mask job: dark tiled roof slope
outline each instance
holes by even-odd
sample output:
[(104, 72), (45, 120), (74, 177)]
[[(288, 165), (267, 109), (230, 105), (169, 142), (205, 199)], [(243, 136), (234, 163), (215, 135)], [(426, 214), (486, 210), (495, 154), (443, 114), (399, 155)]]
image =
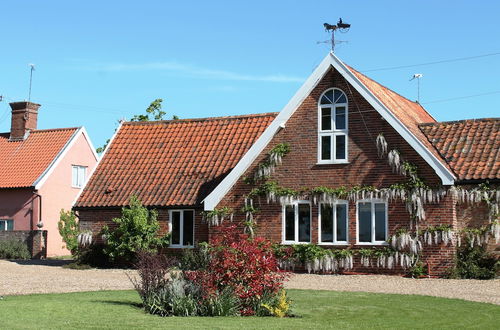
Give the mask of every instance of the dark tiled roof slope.
[(69, 141), (78, 128), (63, 128), (59, 129), (33, 130), (25, 140), (19, 141), (9, 141), (10, 133), (0, 133), (0, 188), (13, 188), (32, 187), (37, 179), (38, 179), (55, 159)]
[(268, 126), (277, 114), (273, 113), (226, 117), (148, 122), (127, 122), (122, 125), (75, 205), (76, 208), (95, 207), (117, 207), (127, 205), (132, 194), (138, 195), (144, 205), (157, 207), (198, 205), (207, 194), (225, 177)]
[(449, 164), (459, 180), (495, 180), (500, 179), (500, 160), (499, 156), (500, 144), (500, 136), (499, 132), (500, 122), (500, 118), (493, 118), (489, 119), (474, 119), (457, 121), (422, 124), (418, 126), (439, 153), (444, 160)]

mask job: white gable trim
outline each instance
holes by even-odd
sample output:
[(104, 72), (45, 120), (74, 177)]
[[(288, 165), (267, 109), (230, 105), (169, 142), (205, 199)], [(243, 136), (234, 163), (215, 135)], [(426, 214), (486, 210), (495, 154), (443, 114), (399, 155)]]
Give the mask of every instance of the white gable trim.
[(275, 119), (257, 140), (237, 164), (234, 168), (222, 181), (204, 200), (204, 210), (213, 210), (233, 186), (265, 148), (277, 132), (287, 121), (293, 114), (303, 101), (317, 85), (332, 66), (379, 112), (382, 116), (429, 164), (434, 169), (444, 185), (450, 185), (454, 183), (455, 177), (399, 120), (392, 113), (372, 92), (332, 53), (329, 53), (323, 60)]
[[(74, 206), (80, 197), (83, 192), (85, 187), (89, 183), (92, 176), (97, 169), (104, 156), (109, 149), (112, 143), (120, 130), (122, 126), (123, 121), (119, 121), (119, 125), (115, 131), (101, 156), (97, 158), (97, 163), (94, 167), (90, 174), (88, 176), (84, 185), (83, 185), (73, 201), (71, 205)], [(97, 156), (97, 154), (94, 147), (92, 146), (94, 152)]]

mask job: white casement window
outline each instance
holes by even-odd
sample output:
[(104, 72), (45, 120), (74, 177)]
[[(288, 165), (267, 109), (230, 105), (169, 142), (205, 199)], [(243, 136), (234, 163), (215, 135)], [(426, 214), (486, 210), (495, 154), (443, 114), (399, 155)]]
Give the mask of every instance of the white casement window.
[(388, 219), (387, 212), (387, 202), (383, 200), (374, 199), (370, 200), (362, 200), (357, 202), (357, 243), (361, 245), (366, 244), (386, 244), (387, 236)]
[(170, 247), (179, 248), (185, 248), (194, 246), (194, 242), (195, 214), (194, 210), (169, 210), (169, 230), (171, 234), (171, 242)]
[(14, 229), (14, 221), (9, 219), (0, 219), (0, 231), (13, 231)]
[(321, 96), (318, 107), (318, 164), (344, 163), (348, 163), (348, 102), (345, 93), (338, 89), (334, 88), (326, 90)]
[(319, 207), (319, 221), (318, 225), (319, 231), (319, 243), (327, 245), (330, 244), (348, 244), (348, 202), (346, 201), (340, 200), (333, 204), (327, 203), (321, 203)]
[(72, 187), (76, 188), (80, 188), (84, 186), (86, 178), (87, 167), (85, 166), (73, 165), (72, 168)]
[(283, 206), (283, 243), (287, 244), (300, 243), (311, 243), (311, 206), (309, 201), (297, 201), (293, 203)]

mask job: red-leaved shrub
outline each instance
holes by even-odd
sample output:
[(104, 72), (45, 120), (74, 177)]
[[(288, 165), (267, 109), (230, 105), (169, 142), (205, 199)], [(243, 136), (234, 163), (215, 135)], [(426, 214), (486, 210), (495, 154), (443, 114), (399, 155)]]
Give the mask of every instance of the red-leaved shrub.
[(288, 274), (279, 270), (278, 263), (269, 241), (259, 237), (252, 238), (239, 232), (235, 225), (230, 225), (222, 229), (220, 234), (213, 240), (209, 253), (209, 264), (206, 269), (194, 271), (186, 271), (185, 275), (187, 279), (199, 285), (207, 296), (213, 296), (228, 288), (241, 300), (240, 315), (254, 315), (263, 297), (272, 295), (276, 296), (283, 287), (283, 283)]

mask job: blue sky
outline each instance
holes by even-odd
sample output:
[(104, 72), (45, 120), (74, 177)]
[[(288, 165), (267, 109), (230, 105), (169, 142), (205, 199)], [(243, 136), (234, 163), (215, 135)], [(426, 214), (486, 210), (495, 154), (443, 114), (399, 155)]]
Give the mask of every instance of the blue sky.
[[(163, 98), (165, 111), (183, 118), (232, 115), (261, 112), (279, 111), (328, 52), (330, 46), (316, 43), (330, 38), (321, 25), (325, 22), (335, 24), (339, 17), (352, 24), (350, 31), (336, 37), (349, 42), (337, 46), (336, 53), (343, 61), (361, 71), (496, 53), (500, 53), (500, 2), (495, 1), (249, 1), (49, 1), (8, 1), (2, 4), (0, 68), (0, 94), (5, 98), (0, 104), (0, 131), (8, 131), (10, 127), (10, 109), (7, 102), (27, 99), (30, 63), (36, 64), (31, 101), (41, 103), (39, 128), (86, 126), (96, 147), (112, 135), (119, 118), (129, 118), (141, 112), (156, 98)], [(369, 71), (367, 75), (411, 99), (417, 98), (416, 81), (408, 81), (414, 73), (421, 73), (421, 101), (437, 120), (453, 120), (469, 118), (496, 117), (500, 116), (500, 54), (467, 60), (393, 70)], [(433, 101), (485, 93), (489, 95), (440, 102)]]

